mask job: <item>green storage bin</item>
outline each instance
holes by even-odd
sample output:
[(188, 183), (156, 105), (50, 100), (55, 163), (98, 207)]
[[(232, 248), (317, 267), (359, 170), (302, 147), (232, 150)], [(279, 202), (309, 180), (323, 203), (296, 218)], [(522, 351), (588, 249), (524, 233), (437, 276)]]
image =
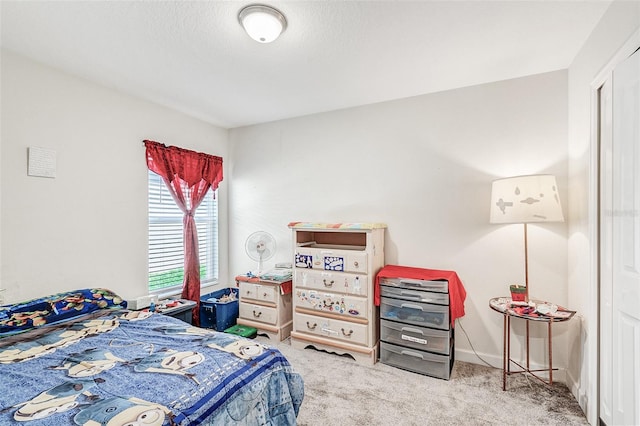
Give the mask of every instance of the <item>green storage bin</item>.
[(223, 332), (237, 335), (248, 338), (254, 338), (257, 334), (257, 328), (241, 325), (235, 325), (231, 327), (224, 330)]

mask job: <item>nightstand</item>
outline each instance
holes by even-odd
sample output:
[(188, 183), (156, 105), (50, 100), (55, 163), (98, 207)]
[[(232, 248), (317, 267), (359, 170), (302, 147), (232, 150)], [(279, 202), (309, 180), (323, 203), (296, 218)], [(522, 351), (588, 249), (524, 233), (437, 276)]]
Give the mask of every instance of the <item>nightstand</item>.
[(184, 299), (175, 299), (177, 300), (167, 299), (159, 302), (156, 306), (156, 312), (161, 314), (170, 316), (181, 320), (190, 324), (192, 323), (192, 309), (196, 306), (196, 302)]
[(277, 342), (284, 340), (289, 337), (293, 326), (292, 317), (292, 302), (291, 297), (292, 283), (290, 279), (283, 282), (261, 279), (257, 277), (237, 276), (236, 281), (240, 293), (239, 306), (239, 317), (236, 324), (257, 328), (258, 334), (265, 335)]

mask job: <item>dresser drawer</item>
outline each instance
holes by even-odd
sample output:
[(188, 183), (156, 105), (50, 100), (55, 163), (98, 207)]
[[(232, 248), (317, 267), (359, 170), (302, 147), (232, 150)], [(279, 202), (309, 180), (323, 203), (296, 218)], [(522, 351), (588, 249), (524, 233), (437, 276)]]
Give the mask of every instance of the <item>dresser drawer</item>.
[(245, 319), (257, 321), (262, 323), (276, 325), (278, 317), (276, 308), (269, 307), (247, 303), (241, 301), (239, 305), (239, 316)]
[(244, 282), (240, 281), (240, 297), (246, 299), (250, 299), (273, 303), (276, 304), (277, 302), (277, 288), (276, 286), (253, 283)]
[(383, 363), (418, 373), (449, 380), (454, 359), (453, 356), (440, 355), (422, 351), (381, 342), (380, 345), (380, 361)]
[(330, 337), (335, 339), (364, 345), (368, 345), (367, 336), (367, 325), (315, 316), (296, 312), (294, 315), (294, 328), (296, 331), (325, 337)]
[(442, 305), (449, 305), (449, 293), (442, 293), (409, 289), (384, 285), (380, 285), (380, 293), (382, 297), (391, 297), (406, 300), (413, 300), (421, 302)]
[(410, 289), (433, 292), (444, 293), (448, 293), (448, 281), (444, 280), (426, 280), (402, 278), (380, 278), (379, 284), (382, 285), (397, 287), (402, 287), (406, 289)]
[(385, 342), (416, 349), (449, 355), (450, 347), (450, 331), (422, 327), (395, 322), (381, 319), (380, 339)]
[(353, 250), (344, 250), (328, 248), (320, 248), (302, 247), (296, 249), (295, 256), (295, 264), (296, 268), (313, 269), (328, 270), (326, 271), (365, 273), (367, 272), (367, 253)]
[(336, 314), (354, 318), (367, 318), (368, 314), (367, 305), (368, 307), (368, 299), (356, 296), (352, 296), (336, 293), (330, 293), (321, 291), (304, 289), (296, 289), (294, 295), (294, 303), (296, 307), (300, 307), (312, 310)]
[(367, 296), (369, 284), (367, 275), (363, 274), (345, 273), (341, 272), (321, 271), (305, 269), (296, 269), (295, 273), (296, 287), (302, 287), (326, 291), (358, 295), (363, 296)]
[(449, 319), (449, 307), (440, 305), (429, 304), (415, 301), (408, 301), (397, 299), (382, 297), (380, 307), (380, 318), (385, 319), (403, 322), (403, 323), (447, 330), (450, 328)]

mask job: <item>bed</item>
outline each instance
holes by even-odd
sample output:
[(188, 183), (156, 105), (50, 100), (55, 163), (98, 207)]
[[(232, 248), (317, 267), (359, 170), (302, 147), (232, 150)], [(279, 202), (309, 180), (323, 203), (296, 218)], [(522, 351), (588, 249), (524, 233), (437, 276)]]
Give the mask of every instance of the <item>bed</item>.
[(239, 336), (195, 327), (170, 316), (126, 309), (126, 302), (107, 289), (82, 289), (17, 304), (0, 306), (0, 424), (61, 425), (294, 425), (304, 394), (304, 382), (278, 350)]

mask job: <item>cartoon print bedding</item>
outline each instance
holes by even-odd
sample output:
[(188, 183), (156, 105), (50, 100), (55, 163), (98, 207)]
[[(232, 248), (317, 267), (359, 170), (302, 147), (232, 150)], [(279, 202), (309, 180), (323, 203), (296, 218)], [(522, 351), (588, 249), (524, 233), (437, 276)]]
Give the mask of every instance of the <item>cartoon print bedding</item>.
[[(47, 308), (40, 299), (37, 308), (39, 321), (27, 328), (21, 320), (19, 334), (9, 329), (9, 336), (0, 338), (0, 424), (53, 425), (229, 425), (294, 425), (303, 397), (303, 381), (278, 350), (241, 337), (195, 327), (172, 317), (123, 309), (119, 302), (63, 320), (45, 321)], [(19, 319), (30, 316), (29, 303), (0, 308), (0, 330), (15, 327), (14, 309), (19, 305)]]

